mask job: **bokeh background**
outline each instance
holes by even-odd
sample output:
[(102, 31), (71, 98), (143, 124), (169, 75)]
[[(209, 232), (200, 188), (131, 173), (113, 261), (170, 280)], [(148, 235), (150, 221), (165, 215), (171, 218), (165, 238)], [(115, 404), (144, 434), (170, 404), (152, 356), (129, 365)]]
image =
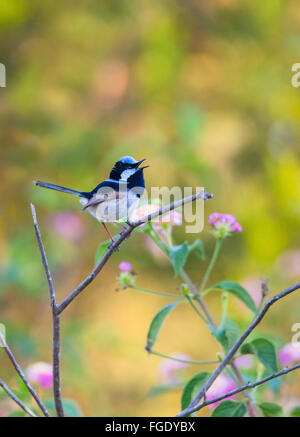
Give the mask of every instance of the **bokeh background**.
[[(87, 214), (80, 214), (78, 201), (70, 196), (34, 187), (31, 180), (39, 179), (88, 191), (106, 177), (112, 165), (120, 156), (130, 154), (138, 159), (146, 158), (151, 167), (146, 170), (147, 186), (205, 186), (216, 198), (206, 203), (205, 217), (215, 211), (234, 214), (243, 227), (243, 232), (227, 239), (211, 281), (226, 279), (241, 281), (252, 294), (260, 288), (260, 277), (269, 277), (272, 294), (300, 280), (300, 183), (299, 144), (300, 90), (291, 86), (291, 66), (300, 60), (300, 9), (298, 0), (215, 0), (115, 1), (91, 0), (54, 2), (48, 1), (2, 0), (0, 15), (0, 60), (7, 68), (7, 87), (0, 89), (1, 204), (0, 249), (0, 322), (6, 325), (8, 341), (24, 368), (35, 361), (51, 361), (51, 324), (47, 286), (32, 226), (29, 203), (35, 203), (59, 301), (92, 270), (98, 245), (107, 238), (102, 227)], [(180, 285), (167, 261), (138, 234), (133, 236), (111, 260), (97, 279), (62, 316), (62, 396), (76, 400), (85, 416), (162, 416), (175, 414), (180, 408), (180, 389), (153, 398), (146, 395), (159, 381), (160, 358), (147, 355), (144, 349), (148, 326), (155, 312), (168, 302), (165, 298), (147, 295), (131, 290), (116, 292), (118, 265), (122, 260), (130, 261), (138, 275), (137, 283), (143, 287), (172, 293)], [(184, 353), (198, 360), (215, 359), (218, 349), (214, 339), (186, 305), (170, 315), (157, 344), (157, 350), (166, 353)], [(296, 293), (272, 309), (258, 331), (279, 338), (279, 346), (291, 340), (291, 325), (300, 321), (299, 297)], [(252, 317), (243, 305), (231, 298), (230, 315), (243, 327)], [(206, 224), (201, 235), (184, 235), (184, 225), (176, 230), (176, 240), (202, 238), (209, 254), (214, 246)], [(1, 377), (13, 388), (16, 383), (12, 367), (0, 349)], [(200, 282), (205, 266), (198, 258), (191, 258), (187, 269), (195, 282)], [(211, 293), (206, 300), (217, 321), (220, 314), (220, 295)], [(294, 382), (285, 391), (286, 403), (300, 395), (299, 380), (294, 376)], [(202, 370), (212, 370), (213, 366), (186, 368), (186, 377)], [(0, 414), (5, 415), (13, 407), (3, 399), (0, 404)]]

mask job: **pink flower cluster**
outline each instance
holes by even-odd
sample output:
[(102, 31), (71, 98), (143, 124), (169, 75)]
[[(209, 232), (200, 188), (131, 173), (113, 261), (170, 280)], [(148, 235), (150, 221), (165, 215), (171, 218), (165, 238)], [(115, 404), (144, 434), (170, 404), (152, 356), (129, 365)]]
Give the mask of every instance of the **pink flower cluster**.
[[(222, 374), (217, 377), (217, 378), (213, 384), (208, 390), (206, 394), (206, 398), (207, 400), (211, 400), (217, 397), (224, 395), (229, 392), (237, 388), (238, 387), (236, 382), (230, 377), (226, 375)], [(218, 401), (214, 403), (213, 403), (208, 406), (209, 408), (213, 409), (222, 401)], [(235, 396), (229, 396), (226, 400), (235, 398), (233, 397)]]
[[(159, 210), (159, 206), (154, 204), (145, 204), (136, 209), (132, 214), (130, 218), (131, 221), (136, 221), (147, 216), (156, 212)], [(144, 224), (140, 225), (143, 226), (144, 226)]]
[(287, 366), (293, 363), (295, 363), (300, 362), (300, 344), (298, 343), (288, 343), (282, 348), (281, 348), (278, 354), (278, 357), (280, 362), (283, 366)]
[(242, 226), (238, 223), (236, 219), (233, 215), (229, 214), (214, 213), (209, 216), (209, 218), (208, 223), (212, 225), (215, 229), (218, 229), (222, 227), (227, 228), (228, 233), (229, 232), (242, 232)]
[(180, 226), (182, 223), (182, 215), (180, 212), (172, 210), (168, 213), (164, 215), (157, 218), (154, 222), (157, 225), (161, 223), (166, 223), (171, 225), (172, 226)]
[(249, 355), (243, 355), (238, 358), (234, 360), (235, 365), (239, 368), (244, 369), (250, 369), (254, 364), (254, 360), (253, 356), (248, 354)]

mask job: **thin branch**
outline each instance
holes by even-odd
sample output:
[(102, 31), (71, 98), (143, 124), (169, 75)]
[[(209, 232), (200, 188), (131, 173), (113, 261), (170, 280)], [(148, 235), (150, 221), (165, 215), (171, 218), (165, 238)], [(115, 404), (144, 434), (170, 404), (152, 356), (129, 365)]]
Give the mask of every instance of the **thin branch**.
[(216, 239), (215, 249), (214, 249), (212, 257), (210, 262), (204, 275), (198, 294), (201, 295), (208, 281), (215, 264), (218, 257), (218, 255), (222, 246), (224, 239), (218, 239), (220, 238)]
[(204, 323), (207, 323), (207, 320), (205, 318), (194, 303), (193, 300), (193, 298), (188, 295), (185, 295), (186, 300), (190, 303), (191, 306)]
[(147, 293), (164, 297), (167, 297), (175, 299), (175, 298), (179, 298), (183, 299), (183, 296), (177, 293), (178, 294), (172, 293), (159, 292), (146, 289), (135, 285), (131, 285), (130, 288), (132, 289), (146, 293)]
[(12, 392), (4, 382), (0, 379), (0, 385), (3, 389), (13, 401), (17, 403), (26, 413), (32, 417), (37, 417), (35, 413), (30, 410), (17, 396)]
[(209, 327), (213, 328), (217, 328), (217, 327), (208, 309), (203, 301), (199, 295), (197, 289), (195, 285), (192, 281), (189, 276), (183, 268), (180, 273), (180, 274), (182, 278), (186, 283), (192, 293), (194, 298), (197, 302), (201, 308), (206, 318), (206, 321), (209, 326)]
[(60, 418), (64, 416), (61, 394), (60, 369), (60, 316), (57, 310), (57, 306), (56, 301), (55, 292), (51, 275), (48, 263), (39, 228), (36, 215), (35, 207), (31, 203), (31, 209), (35, 231), (36, 236), (42, 260), (48, 283), (50, 298), (52, 316), (53, 338), (53, 347), (52, 351), (53, 367), (53, 388), (54, 400), (57, 414)]
[(300, 363), (289, 368), (288, 367), (284, 369), (252, 383), (248, 382), (248, 383), (238, 388), (218, 397), (214, 398), (210, 400), (206, 400), (192, 408), (184, 414), (180, 413), (175, 417), (182, 417), (187, 414), (190, 414), (203, 408), (211, 404), (215, 403), (244, 391), (249, 390), (267, 382), (273, 379), (284, 375), (300, 368)]
[(196, 360), (181, 359), (176, 357), (167, 355), (156, 351), (151, 349), (147, 350), (148, 351), (150, 355), (151, 354), (167, 359), (180, 362), (189, 364), (202, 365), (214, 364), (219, 363), (219, 360), (198, 361)]
[(30, 393), (46, 417), (50, 417), (50, 415), (46, 408), (39, 397), (34, 389), (29, 382), (21, 368), (17, 362), (12, 352), (1, 333), (0, 334), (0, 344), (3, 348), (5, 351), (13, 366), (20, 377), (24, 383)]
[(213, 195), (208, 193), (204, 193), (203, 189), (201, 191), (192, 196), (187, 197), (180, 200), (172, 203), (167, 206), (159, 208), (159, 210), (151, 214), (147, 215), (136, 221), (132, 222), (133, 223), (128, 222), (128, 228), (121, 232), (118, 237), (109, 247), (109, 248), (97, 265), (89, 275), (68, 295), (58, 307), (57, 310), (58, 314), (60, 314), (96, 277), (113, 254), (120, 246), (124, 241), (126, 239), (130, 236), (134, 229), (143, 224), (144, 224), (165, 213), (178, 208), (186, 204), (194, 201), (201, 198), (204, 199), (209, 199), (213, 197)]
[(220, 375), (226, 366), (230, 363), (233, 358), (235, 354), (246, 339), (254, 329), (261, 321), (271, 306), (280, 299), (285, 297), (296, 290), (300, 288), (300, 283), (298, 283), (277, 294), (270, 299), (266, 302), (261, 310), (257, 315), (252, 322), (248, 327), (230, 350), (226, 356), (216, 369), (212, 374), (200, 391), (193, 400), (188, 407), (178, 414), (179, 418), (185, 416), (199, 409), (199, 403), (218, 376)]

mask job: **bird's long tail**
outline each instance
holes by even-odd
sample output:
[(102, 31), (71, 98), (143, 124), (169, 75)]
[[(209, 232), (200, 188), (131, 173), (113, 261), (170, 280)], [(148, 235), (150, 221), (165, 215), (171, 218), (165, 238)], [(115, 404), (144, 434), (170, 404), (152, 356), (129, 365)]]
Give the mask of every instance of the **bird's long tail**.
[(83, 193), (75, 190), (64, 187), (57, 185), (41, 181), (33, 181), (33, 182), (35, 185), (50, 189), (76, 195), (78, 196), (82, 196)]

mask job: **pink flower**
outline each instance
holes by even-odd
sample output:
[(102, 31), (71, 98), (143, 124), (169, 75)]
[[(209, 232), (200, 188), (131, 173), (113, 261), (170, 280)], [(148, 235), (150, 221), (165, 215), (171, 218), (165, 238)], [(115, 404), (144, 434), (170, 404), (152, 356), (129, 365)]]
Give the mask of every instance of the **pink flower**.
[(209, 218), (208, 223), (212, 225), (215, 229), (219, 229), (221, 227), (226, 227), (228, 230), (228, 232), (242, 232), (242, 228), (240, 224), (239, 224), (234, 216), (230, 214), (226, 214), (214, 213), (209, 216)]
[(233, 232), (242, 232), (242, 228), (240, 224), (236, 221), (235, 217), (230, 214), (213, 213), (209, 217), (208, 223), (212, 225), (213, 229), (211, 232), (217, 239), (222, 240)]
[(164, 215), (157, 218), (157, 219), (153, 222), (157, 224), (160, 223), (168, 223), (172, 226), (180, 226), (182, 223), (182, 215), (180, 212), (172, 210), (168, 213)]
[(153, 223), (153, 227), (156, 231), (157, 232), (161, 231), (165, 232), (167, 228), (169, 232), (171, 232), (173, 226), (180, 226), (182, 223), (182, 216), (181, 212), (175, 211), (173, 210), (168, 213), (155, 219)]
[(283, 348), (281, 348), (278, 354), (278, 356), (280, 363), (284, 366), (290, 365), (292, 363), (296, 362), (300, 362), (300, 343), (290, 343), (286, 344)]
[(52, 216), (50, 224), (57, 234), (68, 240), (76, 242), (84, 235), (84, 227), (82, 222), (80, 218), (75, 214), (71, 213), (67, 213), (61, 212), (63, 213), (58, 213)]
[(144, 217), (146, 217), (150, 214), (152, 214), (158, 211), (161, 208), (157, 205), (153, 204), (145, 204), (136, 209), (132, 214), (130, 218), (131, 221), (135, 221), (139, 220)]
[[(207, 390), (206, 396), (207, 400), (211, 400), (215, 398), (223, 395), (237, 388), (237, 385), (235, 381), (230, 377), (226, 375), (220, 374), (214, 382), (212, 386)], [(215, 409), (214, 408), (222, 401), (219, 401), (209, 405), (209, 408)], [(234, 399), (234, 395), (229, 397), (225, 399)]]
[[(175, 373), (179, 370), (186, 368), (190, 364), (182, 362), (169, 359), (164, 359), (161, 363), (159, 367), (159, 374), (160, 378), (164, 383), (169, 384), (179, 382), (179, 376)], [(172, 357), (184, 360), (190, 360), (190, 357), (184, 354), (177, 353), (179, 354), (173, 354), (171, 355)]]
[(123, 290), (131, 287), (135, 284), (136, 278), (136, 273), (133, 271), (131, 263), (124, 261), (122, 261), (119, 265), (120, 273), (117, 279), (120, 286)]
[(53, 379), (52, 367), (49, 363), (41, 362), (36, 362), (28, 367), (26, 371), (28, 378), (33, 384), (37, 384), (41, 386), (42, 388), (47, 389), (52, 389)]
[(119, 269), (123, 272), (130, 272), (132, 270), (132, 266), (131, 263), (124, 261), (122, 261), (119, 265)]
[(250, 369), (253, 365), (254, 364), (254, 360), (253, 356), (249, 354), (250, 355), (244, 355), (236, 359), (234, 362), (237, 367), (243, 369)]

